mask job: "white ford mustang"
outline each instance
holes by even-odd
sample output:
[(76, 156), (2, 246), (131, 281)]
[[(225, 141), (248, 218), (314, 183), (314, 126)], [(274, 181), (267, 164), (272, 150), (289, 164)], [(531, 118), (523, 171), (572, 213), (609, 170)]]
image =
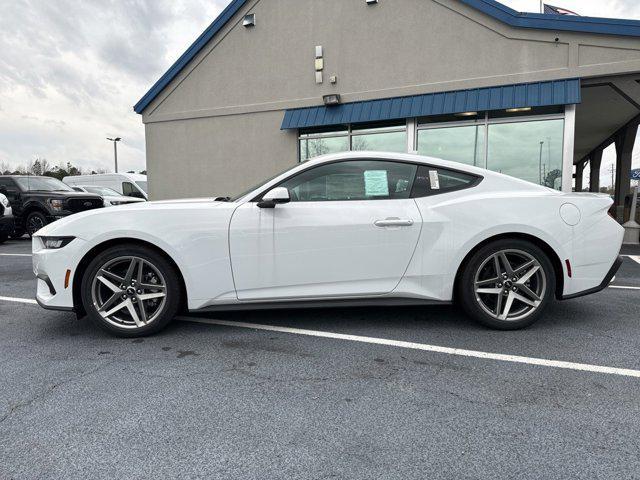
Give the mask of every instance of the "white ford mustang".
[(368, 305), (423, 305), (458, 301), (469, 315), (491, 328), (518, 329), (532, 324), (552, 300), (572, 298), (605, 289), (619, 266), (623, 230), (607, 213), (612, 199), (596, 194), (566, 194), (484, 169), (415, 155), (362, 152), (325, 156), (297, 166), (234, 198), (150, 202), (84, 212), (58, 221), (41, 229), (33, 238), (33, 266), (38, 279), (37, 300), (43, 308), (75, 311), (116, 335), (137, 336), (159, 332), (180, 310), (198, 311), (293, 307)]

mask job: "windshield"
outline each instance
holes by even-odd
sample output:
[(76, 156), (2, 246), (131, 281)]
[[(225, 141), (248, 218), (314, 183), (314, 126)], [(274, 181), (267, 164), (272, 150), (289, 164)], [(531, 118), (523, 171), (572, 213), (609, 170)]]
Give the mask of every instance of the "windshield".
[(148, 193), (147, 188), (147, 182), (145, 181), (136, 181), (135, 183), (146, 193)]
[(291, 167), (289, 167), (266, 180), (259, 183), (239, 194), (235, 196), (231, 197), (229, 201), (234, 202), (240, 199), (248, 194), (254, 190), (258, 189), (262, 186), (270, 182), (281, 175), (299, 166), (298, 164)]
[(23, 191), (74, 191), (73, 189), (56, 178), (48, 177), (19, 177), (15, 179)]
[(103, 196), (121, 196), (123, 195), (118, 192), (116, 192), (116, 191), (106, 187), (96, 186), (87, 186), (83, 187), (87, 192), (97, 194)]

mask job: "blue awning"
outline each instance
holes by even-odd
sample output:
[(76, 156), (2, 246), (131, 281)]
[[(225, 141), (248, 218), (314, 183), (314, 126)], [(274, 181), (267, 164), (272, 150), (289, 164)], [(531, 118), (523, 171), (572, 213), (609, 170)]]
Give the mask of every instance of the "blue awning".
[(416, 117), (440, 115), (468, 112), (477, 112), (515, 108), (553, 106), (581, 103), (580, 79), (569, 79), (454, 91), (347, 103), (336, 106), (320, 106), (286, 110), (281, 129), (295, 129), (346, 124), (352, 124), (394, 120)]

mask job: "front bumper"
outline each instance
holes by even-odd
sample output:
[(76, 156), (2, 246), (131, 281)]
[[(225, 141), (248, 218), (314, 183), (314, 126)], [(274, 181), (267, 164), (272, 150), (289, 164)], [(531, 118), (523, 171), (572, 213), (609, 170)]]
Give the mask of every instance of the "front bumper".
[[(72, 311), (74, 307), (73, 294), (73, 286), (75, 270), (81, 259), (85, 242), (77, 237), (71, 243), (59, 249), (44, 249), (38, 236), (34, 236), (32, 242), (32, 252), (33, 270), (37, 280), (36, 302), (44, 308), (53, 310)], [(68, 269), (70, 274), (68, 283), (65, 287), (65, 277)]]
[(595, 287), (575, 293), (568, 295), (563, 295), (561, 300), (565, 300), (572, 299), (596, 293), (603, 290), (608, 287), (614, 278), (617, 272), (622, 264), (623, 260), (621, 256), (618, 256), (614, 262), (610, 269), (605, 276), (601, 284)]

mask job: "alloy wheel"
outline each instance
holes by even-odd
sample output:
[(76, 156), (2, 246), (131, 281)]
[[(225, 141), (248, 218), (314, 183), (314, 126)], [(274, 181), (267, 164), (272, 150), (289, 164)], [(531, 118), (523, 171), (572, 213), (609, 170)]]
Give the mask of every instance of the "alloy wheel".
[(485, 312), (497, 320), (506, 321), (516, 321), (521, 320), (533, 314), (543, 302), (547, 281), (545, 272), (540, 263), (535, 257), (525, 251), (512, 249), (498, 251), (487, 258), (481, 263), (475, 274), (474, 287), (476, 301)]
[(104, 264), (97, 272), (92, 281), (91, 292), (93, 305), (104, 320), (119, 328), (135, 329), (147, 326), (156, 320), (161, 314), (166, 303), (167, 287), (165, 279), (159, 269), (148, 260), (134, 256), (123, 256), (111, 260)]
[(27, 225), (27, 231), (29, 234), (31, 236), (46, 225), (46, 223), (40, 215), (31, 215), (28, 220)]

